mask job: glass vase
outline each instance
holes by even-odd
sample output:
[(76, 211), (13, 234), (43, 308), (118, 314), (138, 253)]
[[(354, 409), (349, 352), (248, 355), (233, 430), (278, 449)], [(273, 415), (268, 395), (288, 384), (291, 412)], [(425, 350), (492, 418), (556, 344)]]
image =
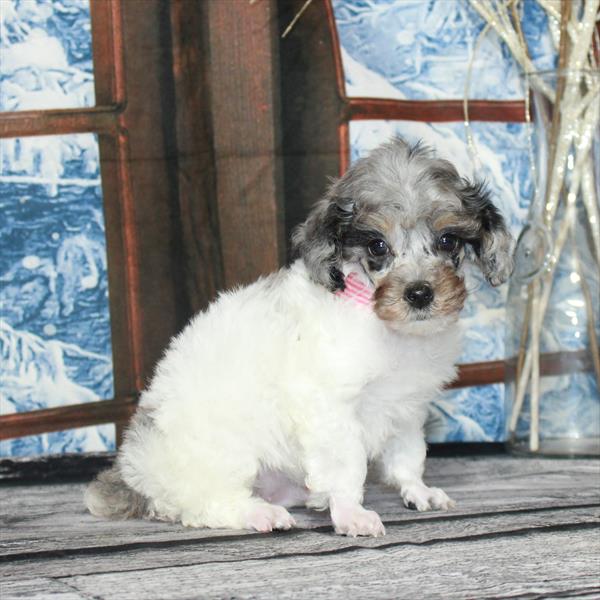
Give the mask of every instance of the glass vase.
[(510, 282), (507, 302), (506, 379), (507, 445), (512, 452), (557, 456), (594, 456), (600, 454), (600, 362), (598, 344), (600, 336), (600, 225), (599, 221), (600, 149), (599, 121), (600, 111), (600, 73), (588, 71), (554, 71), (529, 74), (527, 78), (531, 89), (531, 139), (532, 167), (535, 184), (527, 222), (518, 240), (515, 255), (515, 268)]

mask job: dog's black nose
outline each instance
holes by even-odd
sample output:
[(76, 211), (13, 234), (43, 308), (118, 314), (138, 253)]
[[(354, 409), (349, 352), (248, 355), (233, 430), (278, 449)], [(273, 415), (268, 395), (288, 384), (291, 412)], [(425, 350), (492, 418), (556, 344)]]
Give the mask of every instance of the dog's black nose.
[(404, 296), (405, 299), (412, 307), (420, 309), (427, 307), (433, 301), (434, 295), (432, 287), (426, 281), (418, 281), (408, 286), (405, 291)]

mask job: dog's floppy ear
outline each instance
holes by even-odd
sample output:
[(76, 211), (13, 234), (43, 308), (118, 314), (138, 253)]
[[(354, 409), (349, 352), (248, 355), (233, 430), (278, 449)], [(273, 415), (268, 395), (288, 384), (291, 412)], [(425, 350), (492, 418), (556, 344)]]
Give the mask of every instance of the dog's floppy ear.
[(508, 230), (504, 219), (490, 199), (490, 193), (485, 183), (479, 182), (472, 183), (466, 179), (461, 179), (458, 195), (468, 216), (478, 224), (478, 231), (473, 239), (468, 240), (472, 247), (475, 261), (481, 269), (487, 281), (493, 286), (497, 286), (505, 282), (511, 274), (513, 266), (514, 239)]
[(347, 198), (340, 198), (331, 193), (313, 208), (305, 222), (298, 226), (292, 235), (292, 245), (294, 254), (302, 258), (312, 279), (333, 291), (345, 288), (342, 270), (342, 239), (344, 232), (352, 222), (354, 207), (353, 199)]

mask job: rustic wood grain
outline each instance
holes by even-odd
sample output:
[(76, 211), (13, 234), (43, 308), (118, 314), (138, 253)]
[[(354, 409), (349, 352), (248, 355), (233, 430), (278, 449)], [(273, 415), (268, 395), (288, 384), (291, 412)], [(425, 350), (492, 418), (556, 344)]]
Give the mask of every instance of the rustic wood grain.
[(280, 159), (278, 54), (276, 40), (277, 4), (276, 0), (262, 0), (258, 2), (206, 2), (206, 27), (208, 32), (210, 95), (215, 164), (217, 201), (225, 287), (253, 281), (260, 275), (270, 273), (282, 264), (284, 256), (282, 178)]
[(13, 580), (5, 580), (1, 582), (0, 589), (2, 600), (10, 600), (23, 599), (32, 600), (47, 600), (50, 598), (53, 600), (82, 600), (90, 597), (89, 595), (80, 593), (72, 588), (67, 583), (47, 578), (38, 577), (33, 579)]
[(513, 536), (485, 538), (458, 544), (450, 541), (428, 546), (405, 546), (387, 549), (359, 549), (327, 555), (282, 557), (277, 559), (240, 561), (68, 577), (60, 580), (79, 592), (98, 598), (138, 599), (203, 597), (208, 598), (234, 597), (239, 598), (377, 598), (388, 597), (411, 598), (497, 598), (535, 592), (536, 596), (553, 596), (579, 592), (600, 593), (597, 570), (600, 541), (597, 530), (575, 529), (567, 531), (536, 532)]
[[(180, 215), (178, 211), (176, 145), (174, 121), (175, 105), (173, 82), (169, 6), (159, 0), (144, 0), (144, 2), (121, 2), (125, 71), (124, 76), (127, 86), (127, 104), (120, 119), (123, 135), (119, 141), (122, 155), (117, 158), (126, 171), (122, 179), (130, 211), (124, 224), (124, 233), (127, 249), (127, 259), (131, 261), (128, 283), (129, 302), (131, 334), (135, 338), (139, 364), (136, 375), (136, 387), (138, 391), (146, 384), (171, 337), (180, 330), (190, 316), (189, 302), (185, 292), (184, 277), (180, 262), (182, 251)], [(118, 360), (128, 360), (127, 355), (121, 354)]]
[(92, 49), (94, 74), (95, 100), (97, 106), (114, 106), (123, 107), (126, 100), (126, 84), (124, 80), (124, 56), (121, 5), (120, 0), (104, 0), (100, 2), (95, 1), (90, 3), (91, 24), (92, 32)]
[(372, 598), (381, 597), (418, 598), (494, 598), (510, 596), (539, 597), (565, 596), (598, 597), (600, 556), (600, 460), (564, 461), (489, 456), (429, 459), (427, 481), (446, 488), (459, 502), (458, 509), (444, 513), (417, 513), (403, 508), (395, 491), (370, 483), (365, 504), (381, 513), (387, 528), (386, 537), (350, 539), (333, 534), (327, 514), (294, 509), (299, 529), (267, 535), (249, 532), (187, 529), (173, 524), (143, 521), (109, 522), (86, 515), (81, 500), (83, 484), (0, 486), (0, 516), (1, 528), (0, 572), (3, 600), (22, 598), (165, 598), (212, 597), (261, 598)]
[(169, 3), (171, 28), (172, 66), (175, 99), (174, 106), (174, 123), (177, 141), (177, 177), (178, 207), (181, 218), (182, 244), (181, 262), (184, 273), (184, 281), (191, 311), (195, 312), (205, 308), (224, 285), (216, 193), (215, 158), (213, 149), (209, 75), (210, 63), (210, 54), (207, 50), (208, 38), (207, 18), (208, 4), (204, 2), (190, 2), (186, 0), (174, 0)]
[(459, 544), (485, 538), (522, 535), (528, 532), (556, 531), (587, 527), (600, 524), (600, 505), (594, 507), (519, 511), (489, 515), (481, 514), (458, 518), (449, 515), (430, 520), (409, 520), (387, 525), (386, 536), (378, 538), (351, 538), (335, 535), (329, 528), (316, 531), (295, 530), (270, 536), (255, 534), (234, 540), (230, 538), (203, 538), (192, 540), (172, 540), (160, 543), (131, 544), (113, 548), (109, 552), (104, 548), (91, 552), (78, 549), (56, 552), (40, 552), (33, 548), (28, 552), (0, 558), (0, 577), (9, 580), (27, 578), (33, 571), (38, 576), (62, 577), (134, 570), (210, 563), (247, 561), (257, 559), (269, 559), (291, 556), (327, 555), (359, 548), (377, 548), (385, 550), (402, 546), (422, 546), (450, 542)]
[[(123, 136), (98, 135), (100, 162), (108, 265), (109, 303), (114, 392), (117, 401), (134, 396), (137, 390), (142, 367), (142, 349), (141, 328), (137, 308), (139, 300), (137, 277), (137, 260), (134, 209), (134, 199), (131, 192), (125, 154), (126, 146)], [(135, 407), (131, 406), (131, 413), (122, 414), (121, 409), (107, 411), (97, 415), (106, 422), (128, 422)], [(57, 424), (46, 421), (46, 431)], [(74, 417), (71, 421), (72, 426), (79, 421)], [(109, 94), (108, 90), (99, 90), (103, 94)], [(94, 408), (82, 408), (86, 411), (94, 411)], [(56, 407), (56, 411), (69, 407)], [(103, 88), (97, 81), (96, 88)]]
[(8, 112), (0, 113), (0, 138), (72, 133), (103, 132), (116, 132), (118, 114), (117, 107), (98, 107), (71, 109), (58, 109), (43, 111), (30, 111)]
[[(403, 100), (353, 97), (348, 99), (345, 111), (345, 117), (350, 120), (408, 120), (426, 122), (464, 121), (464, 108), (462, 100)], [(525, 122), (525, 104), (523, 100), (511, 101), (496, 101), (471, 99), (469, 103), (469, 120), (475, 121)]]
[[(337, 130), (340, 116), (343, 106), (335, 80), (334, 46), (329, 27), (325, 2), (314, 0), (285, 38), (279, 39), (281, 76), (281, 124), (284, 158), (285, 212), (285, 229), (288, 242), (292, 229), (305, 219), (312, 205), (324, 195), (330, 178), (339, 176), (342, 155)], [(287, 0), (279, 3), (279, 32), (283, 32), (304, 4), (306, 0)]]
[[(576, 507), (600, 503), (600, 462), (529, 459), (516, 459), (502, 456), (475, 458), (441, 458), (429, 460), (426, 480), (432, 485), (443, 487), (457, 502), (457, 508), (447, 513), (420, 513), (404, 508), (396, 491), (373, 483), (368, 486), (365, 502), (370, 508), (376, 509), (387, 524), (418, 520), (435, 520), (481, 514), (508, 513), (521, 510)], [(248, 531), (205, 530), (188, 529), (176, 524), (140, 520), (122, 521), (107, 521), (88, 515), (82, 501), (84, 484), (35, 486), (0, 485), (0, 522), (2, 526), (2, 547), (0, 557), (16, 554), (32, 548), (39, 552), (68, 551), (84, 548), (108, 548), (140, 543), (154, 543), (224, 537), (254, 535)], [(299, 528), (330, 528), (330, 519), (327, 513), (297, 509), (293, 509)]]
[[(508, 381), (514, 381), (515, 376), (516, 360), (511, 359), (507, 361), (501, 360), (462, 364), (458, 365), (457, 378), (445, 387), (449, 389), (471, 386), (477, 386), (486, 385)], [(593, 365), (589, 351), (567, 351), (548, 353), (541, 353), (540, 358), (540, 375), (545, 376), (553, 376), (572, 373), (593, 371)]]
[(53, 431), (59, 431), (77, 426), (82, 427), (118, 421), (128, 421), (133, 414), (137, 405), (137, 397), (122, 396), (117, 400), (108, 400), (98, 401), (82, 404), (71, 405), (18, 413), (7, 414), (0, 417), (0, 439), (4, 439)]

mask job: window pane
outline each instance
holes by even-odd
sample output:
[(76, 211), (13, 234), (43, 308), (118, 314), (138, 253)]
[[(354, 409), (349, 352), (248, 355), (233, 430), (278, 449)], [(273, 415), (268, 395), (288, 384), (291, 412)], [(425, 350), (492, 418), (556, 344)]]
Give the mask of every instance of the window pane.
[[(466, 1), (380, 0), (332, 0), (340, 42), (347, 94), (351, 97), (373, 97), (418, 100), (433, 99), (463, 99), (468, 66), (477, 39), (484, 26), (484, 21)], [(521, 98), (523, 93), (517, 65), (494, 31), (488, 33), (478, 49), (473, 66), (473, 75), (470, 88), (470, 97), (493, 100)], [(524, 2), (524, 34), (527, 39), (531, 56), (538, 69), (552, 69), (556, 61), (556, 54), (549, 36), (546, 13), (537, 2)]]
[(89, 0), (2, 0), (2, 23), (0, 29), (1, 60), (0, 65), (0, 111), (11, 111), (77, 108), (95, 105), (90, 12)]
[(114, 449), (115, 431), (115, 426), (111, 424), (75, 429), (65, 431), (53, 432), (14, 439), (0, 441), (0, 456), (21, 457), (30, 457), (48, 455), (56, 455), (68, 453), (101, 452)]
[[(0, 411), (4, 414), (113, 398), (113, 384), (105, 232), (96, 135), (92, 134), (33, 137), (0, 140), (2, 163), (0, 174), (0, 302), (2, 309), (0, 332)], [(2, 452), (7, 454), (22, 446), (21, 442), (11, 441), (2, 446)], [(108, 435), (107, 448), (113, 444), (114, 436)]]
[(428, 441), (433, 443), (456, 442), (496, 442), (505, 441), (505, 413), (504, 384), (469, 387), (447, 391), (433, 402), (426, 428)]

